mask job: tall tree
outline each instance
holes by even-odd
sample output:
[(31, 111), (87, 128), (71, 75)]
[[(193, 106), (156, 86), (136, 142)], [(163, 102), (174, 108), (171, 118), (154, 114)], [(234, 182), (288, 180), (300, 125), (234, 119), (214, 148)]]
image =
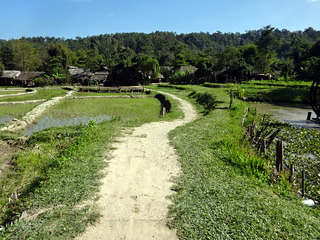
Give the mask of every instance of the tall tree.
[(1, 57), (7, 69), (11, 69), (26, 71), (33, 71), (37, 70), (42, 67), (43, 62), (40, 54), (40, 49), (36, 48), (32, 43), (25, 40), (9, 40), (2, 48), (2, 52)]
[(273, 34), (274, 28), (269, 25), (269, 26), (265, 27), (262, 32), (260, 38), (257, 43), (258, 49), (258, 58), (256, 64), (256, 68), (257, 70), (262, 72), (263, 73), (269, 73), (271, 69), (270, 68), (270, 67), (272, 63), (272, 59), (274, 58), (274, 54), (273, 49), (276, 43), (276, 39), (274, 35)]
[(160, 69), (159, 65), (158, 60), (147, 55), (141, 54), (136, 57), (136, 68), (139, 73), (141, 73), (143, 82), (144, 86), (145, 85), (151, 82), (151, 80), (155, 80), (158, 77)]

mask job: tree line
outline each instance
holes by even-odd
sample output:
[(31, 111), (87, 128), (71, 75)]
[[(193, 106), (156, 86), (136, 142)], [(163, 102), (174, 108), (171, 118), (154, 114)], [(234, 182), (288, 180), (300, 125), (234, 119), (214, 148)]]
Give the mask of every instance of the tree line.
[[(167, 79), (175, 83), (194, 83), (249, 79), (258, 74), (286, 78), (313, 79), (317, 77), (320, 71), (320, 32), (309, 27), (303, 31), (280, 30), (267, 25), (261, 29), (247, 32), (242, 34), (238, 33), (225, 33), (217, 32), (212, 34), (203, 32), (186, 34), (177, 34), (172, 32), (134, 33), (126, 33), (106, 34), (81, 38), (69, 39), (49, 37), (38, 37), (4, 40), (0, 40), (0, 70), (44, 71), (48, 78), (61, 82), (70, 81), (67, 72), (69, 65), (89, 69), (93, 72), (97, 71), (103, 67), (108, 67), (112, 73), (110, 78), (130, 81), (134, 78), (141, 78), (143, 83), (157, 78), (159, 72)], [(179, 71), (181, 66), (194, 66), (198, 69), (194, 72)]]

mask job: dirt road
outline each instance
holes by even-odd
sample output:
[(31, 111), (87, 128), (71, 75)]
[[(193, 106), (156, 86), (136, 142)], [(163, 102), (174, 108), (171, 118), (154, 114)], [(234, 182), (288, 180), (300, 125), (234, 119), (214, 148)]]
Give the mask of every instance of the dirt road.
[(180, 168), (175, 151), (169, 144), (168, 133), (172, 130), (179, 126), (194, 120), (197, 115), (191, 104), (173, 95), (169, 95), (173, 98), (179, 100), (186, 118), (168, 122), (156, 122), (145, 124), (134, 129), (130, 129), (125, 132), (118, 142), (114, 144), (115, 149), (112, 154), (112, 159), (108, 162), (109, 166), (106, 169), (106, 176), (103, 180), (98, 205), (103, 216), (96, 226), (90, 226), (84, 234), (78, 239), (117, 239), (115, 240), (126, 239), (144, 240), (153, 239), (177, 239), (177, 235), (175, 230), (170, 230), (166, 224), (168, 208), (171, 202), (167, 197), (174, 193), (170, 189), (172, 185), (172, 178), (179, 175)]

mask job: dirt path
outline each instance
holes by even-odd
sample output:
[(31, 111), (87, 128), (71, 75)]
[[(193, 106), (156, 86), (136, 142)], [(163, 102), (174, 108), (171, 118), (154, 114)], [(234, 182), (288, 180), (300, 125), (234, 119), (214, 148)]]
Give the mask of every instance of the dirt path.
[(100, 221), (96, 226), (90, 226), (84, 234), (78, 239), (117, 239), (115, 240), (126, 239), (144, 240), (153, 239), (178, 239), (175, 230), (170, 230), (166, 224), (168, 208), (171, 202), (167, 197), (174, 193), (169, 189), (172, 185), (172, 178), (179, 175), (180, 168), (175, 151), (169, 144), (168, 133), (177, 127), (195, 119), (197, 115), (191, 104), (173, 95), (169, 94), (172, 98), (179, 100), (185, 115), (184, 119), (176, 120), (172, 122), (156, 122), (145, 124), (132, 130), (123, 134), (118, 143), (114, 144), (115, 149), (112, 154), (112, 157), (106, 170), (106, 177), (102, 180), (103, 184), (101, 188), (101, 198), (97, 201), (103, 216)]

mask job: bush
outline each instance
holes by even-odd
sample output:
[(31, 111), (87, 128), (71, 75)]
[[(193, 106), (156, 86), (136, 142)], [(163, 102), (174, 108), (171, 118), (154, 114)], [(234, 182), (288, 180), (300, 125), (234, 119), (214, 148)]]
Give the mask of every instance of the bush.
[(34, 85), (40, 87), (51, 85), (53, 85), (53, 80), (44, 78), (42, 77), (38, 77), (34, 79), (33, 82)]

